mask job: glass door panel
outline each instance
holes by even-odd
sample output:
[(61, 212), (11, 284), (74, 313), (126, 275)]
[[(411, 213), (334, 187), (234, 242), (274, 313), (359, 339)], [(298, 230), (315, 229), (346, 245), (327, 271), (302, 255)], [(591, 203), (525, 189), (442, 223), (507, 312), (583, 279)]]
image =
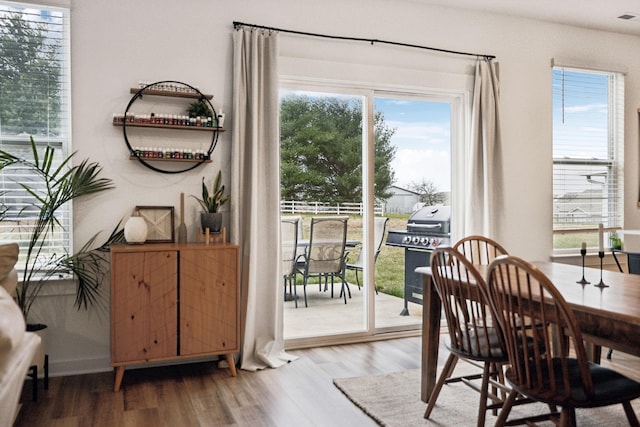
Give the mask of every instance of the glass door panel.
[[(393, 174), (393, 182), (384, 194), (385, 214), (388, 218), (387, 230), (406, 230), (409, 216), (423, 206), (449, 205), (451, 188), (451, 103), (430, 101), (413, 97), (389, 96), (375, 98), (375, 114), (383, 117), (386, 128), (377, 130), (376, 151), (393, 151), (393, 157), (389, 164)], [(421, 277), (413, 273), (416, 267), (430, 264), (430, 251), (387, 245), (383, 243), (375, 264), (375, 281), (378, 292), (375, 299), (375, 326), (377, 330), (403, 330), (419, 328), (422, 322), (422, 310)], [(379, 135), (386, 129), (392, 129), (391, 133)]]
[[(302, 224), (298, 247), (301, 254), (306, 252), (307, 258), (314, 258), (314, 244), (327, 236), (318, 234), (320, 227), (318, 222), (312, 229), (313, 218), (334, 217), (347, 217), (347, 239), (343, 257), (348, 263), (355, 262), (363, 242), (362, 150), (363, 142), (362, 118), (365, 100), (364, 96), (324, 91), (292, 90), (283, 89), (280, 93), (281, 155), (281, 216), (298, 216)], [(344, 268), (340, 271), (327, 267), (325, 272), (319, 262), (304, 263), (305, 256), (300, 256), (295, 277), (295, 292), (284, 305), (284, 338), (290, 340), (346, 334), (363, 333), (366, 329), (366, 297), (355, 281), (345, 281)], [(325, 246), (317, 251), (329, 252)]]

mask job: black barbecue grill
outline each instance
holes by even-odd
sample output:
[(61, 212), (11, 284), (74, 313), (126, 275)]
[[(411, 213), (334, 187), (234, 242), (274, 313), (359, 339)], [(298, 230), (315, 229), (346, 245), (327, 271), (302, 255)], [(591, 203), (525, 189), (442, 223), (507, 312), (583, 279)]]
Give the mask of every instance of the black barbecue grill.
[(430, 265), (430, 254), (437, 246), (450, 245), (450, 206), (425, 206), (411, 215), (408, 220), (406, 230), (388, 230), (386, 245), (405, 248), (405, 272), (404, 295), (404, 307), (400, 315), (409, 315), (408, 306), (409, 301), (422, 305), (422, 276), (414, 272), (417, 267)]

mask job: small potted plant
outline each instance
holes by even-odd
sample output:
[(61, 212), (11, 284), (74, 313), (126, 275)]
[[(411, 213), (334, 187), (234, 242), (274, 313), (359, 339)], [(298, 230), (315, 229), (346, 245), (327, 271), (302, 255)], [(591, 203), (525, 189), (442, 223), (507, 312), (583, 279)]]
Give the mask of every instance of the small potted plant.
[(221, 184), (222, 174), (221, 176), (221, 171), (218, 171), (210, 192), (205, 182), (205, 177), (202, 178), (202, 199), (192, 195), (198, 202), (202, 208), (201, 219), (201, 225), (203, 233), (208, 227), (211, 232), (220, 232), (222, 221), (222, 215), (219, 211), (220, 208), (229, 201), (229, 195), (225, 196), (225, 186)]
[(613, 231), (610, 235), (609, 237), (611, 245), (611, 248), (617, 250), (621, 250), (622, 248), (622, 240), (619, 236), (616, 231)]

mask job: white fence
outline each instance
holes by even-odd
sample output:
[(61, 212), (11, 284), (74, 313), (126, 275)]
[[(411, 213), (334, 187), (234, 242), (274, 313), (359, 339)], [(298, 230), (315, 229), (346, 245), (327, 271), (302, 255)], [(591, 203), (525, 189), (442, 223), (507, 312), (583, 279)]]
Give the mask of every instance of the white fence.
[[(349, 203), (333, 204), (321, 202), (284, 201), (281, 201), (281, 213), (293, 214), (298, 213), (325, 214), (350, 215), (364, 215), (364, 205), (361, 203)], [(376, 203), (374, 206), (374, 214), (382, 217), (385, 213), (385, 203)]]

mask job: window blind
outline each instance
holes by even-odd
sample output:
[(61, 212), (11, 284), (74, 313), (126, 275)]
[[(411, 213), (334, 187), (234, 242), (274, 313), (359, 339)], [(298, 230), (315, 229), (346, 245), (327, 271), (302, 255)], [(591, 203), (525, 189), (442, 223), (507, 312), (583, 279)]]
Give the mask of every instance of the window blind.
[(606, 229), (614, 230), (623, 226), (623, 157), (624, 135), (624, 76), (620, 73), (553, 67), (553, 221), (554, 233), (589, 231), (594, 232), (599, 223), (603, 223)]
[[(68, 9), (0, 1), (0, 149), (22, 158), (33, 158), (30, 140), (31, 136), (42, 151), (47, 144), (56, 148), (55, 162), (59, 164), (69, 151), (70, 109), (69, 13)], [(37, 190), (41, 189), (42, 183), (39, 177), (18, 166), (0, 170), (0, 243), (16, 242), (22, 247), (26, 247), (37, 211), (34, 205), (36, 199), (19, 185), (24, 182)], [(48, 254), (42, 256), (71, 250), (71, 239), (69, 233), (71, 221), (71, 205), (59, 210), (59, 225), (49, 236)]]

